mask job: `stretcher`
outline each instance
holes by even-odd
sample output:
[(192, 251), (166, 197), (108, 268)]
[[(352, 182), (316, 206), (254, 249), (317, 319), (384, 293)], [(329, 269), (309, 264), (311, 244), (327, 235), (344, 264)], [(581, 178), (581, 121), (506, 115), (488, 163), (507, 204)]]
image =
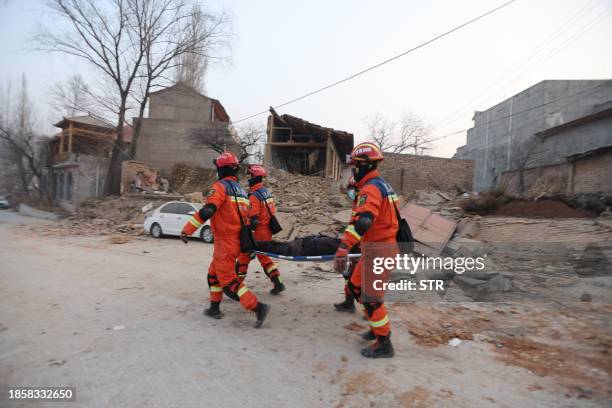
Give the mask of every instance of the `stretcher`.
[[(330, 261), (334, 259), (335, 255), (329, 255), (307, 256), (290, 256), (260, 251), (254, 251), (255, 254), (267, 255), (267, 256), (278, 259), (290, 261), (308, 261), (317, 262), (326, 261)], [(349, 254), (348, 258), (352, 259), (353, 258), (357, 258), (361, 257), (361, 254)]]

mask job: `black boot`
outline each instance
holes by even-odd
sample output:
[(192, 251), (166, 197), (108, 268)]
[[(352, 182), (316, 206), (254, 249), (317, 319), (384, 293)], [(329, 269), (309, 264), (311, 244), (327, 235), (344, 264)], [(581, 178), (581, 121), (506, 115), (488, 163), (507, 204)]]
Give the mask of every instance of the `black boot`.
[(394, 356), (394, 352), (393, 347), (390, 340), (390, 334), (387, 336), (377, 336), (376, 342), (369, 346), (361, 350), (361, 354), (365, 357), (370, 358), (390, 358)]
[(274, 276), (271, 280), (274, 285), (274, 286), (270, 291), (270, 293), (274, 295), (278, 295), (279, 294), (285, 290), (285, 286), (280, 279), (280, 276)]
[(254, 327), (257, 328), (261, 327), (261, 326), (266, 318), (268, 313), (270, 309), (270, 306), (266, 304), (262, 303), (258, 303), (254, 311), (255, 311), (257, 320)]
[(337, 311), (344, 312), (355, 313), (356, 309), (354, 302), (354, 297), (350, 294), (345, 296), (345, 300), (343, 302), (339, 303), (335, 303), (334, 306)]
[(372, 341), (376, 339), (376, 337), (374, 333), (370, 330), (367, 331), (361, 334), (362, 339), (368, 341)]
[(222, 314), (220, 310), (220, 302), (215, 302), (211, 301), (210, 306), (209, 308), (204, 310), (203, 314), (210, 317), (217, 319), (221, 319), (222, 318)]

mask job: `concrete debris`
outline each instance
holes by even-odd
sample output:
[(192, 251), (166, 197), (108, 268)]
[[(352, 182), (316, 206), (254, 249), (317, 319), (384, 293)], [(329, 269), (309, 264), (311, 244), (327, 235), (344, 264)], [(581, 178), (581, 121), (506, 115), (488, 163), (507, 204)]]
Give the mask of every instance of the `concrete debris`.
[(442, 198), (445, 202), (451, 201), (451, 198), (445, 194), (441, 192), (436, 192), (436, 194)]
[(132, 192), (145, 192), (152, 193), (154, 192), (161, 193), (170, 191), (170, 184), (167, 178), (161, 177), (158, 170), (150, 167), (145, 162), (133, 160), (128, 160), (121, 163), (121, 193)]
[(415, 240), (441, 252), (444, 248), (455, 230), (456, 226), (456, 222), (452, 221), (434, 213), (431, 209), (410, 202), (399, 211), (409, 224), (413, 236)]
[(486, 283), (479, 279), (476, 279), (461, 275), (457, 275), (453, 278), (453, 282), (462, 288), (475, 288), (483, 284)]
[(480, 286), (481, 293), (502, 292), (510, 291), (512, 287), (511, 281), (507, 278), (501, 275), (497, 275), (487, 281), (481, 288)]
[(455, 235), (458, 237), (473, 238), (477, 235), (478, 229), (478, 222), (473, 218), (462, 218), (457, 225)]
[(333, 219), (338, 222), (347, 224), (350, 220), (352, 212), (350, 209), (348, 210), (344, 210), (336, 212), (333, 216)]
[[(284, 229), (273, 238), (280, 240), (315, 234), (320, 234), (332, 236), (336, 236), (347, 223), (350, 217), (350, 204), (340, 191), (338, 183), (326, 178), (291, 173), (275, 168), (270, 168), (266, 183), (274, 196), (280, 216), (279, 220)], [(341, 212), (347, 215), (345, 220), (335, 216)], [(339, 213), (338, 209), (345, 209)], [(331, 191), (335, 191), (332, 195)]]

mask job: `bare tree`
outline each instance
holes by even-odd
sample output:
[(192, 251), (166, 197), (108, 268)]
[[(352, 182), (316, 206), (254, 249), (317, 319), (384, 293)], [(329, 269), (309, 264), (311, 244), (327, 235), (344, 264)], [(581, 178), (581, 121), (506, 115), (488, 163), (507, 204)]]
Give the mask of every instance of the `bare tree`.
[[(134, 25), (126, 0), (112, 0), (103, 3), (95, 0), (48, 0), (48, 6), (59, 18), (59, 24), (54, 25), (52, 29), (42, 27), (34, 39), (41, 50), (62, 53), (80, 58), (86, 61), (112, 83), (117, 100), (117, 114), (116, 141), (113, 145), (109, 170), (105, 186), (106, 194), (118, 194), (120, 189), (121, 162), (126, 151), (126, 144), (123, 137), (124, 126), (130, 93), (138, 74), (144, 55), (144, 51), (135, 32), (143, 29)], [(57, 27), (68, 27), (67, 31), (61, 31)]]
[(74, 116), (78, 113), (86, 113), (90, 112), (94, 104), (91, 91), (80, 75), (81, 74), (74, 74), (64, 81), (56, 82), (51, 90), (53, 108), (59, 115), (69, 117)]
[(42, 168), (37, 149), (37, 142), (39, 138), (34, 129), (34, 111), (28, 95), (28, 87), (26, 77), (22, 77), (20, 92), (17, 96), (17, 104), (14, 110), (10, 108), (10, 87), (6, 87), (8, 92), (2, 98), (7, 105), (0, 116), (0, 143), (2, 147), (2, 157), (4, 164), (3, 172), (5, 176), (15, 176), (19, 178), (22, 192), (29, 196), (31, 181), (40, 181), (42, 174)]
[(203, 147), (208, 148), (220, 154), (227, 151), (233, 151), (237, 156), (240, 163), (248, 162), (250, 158), (260, 162), (262, 158), (260, 146), (263, 140), (265, 132), (261, 126), (251, 125), (247, 125), (238, 129), (218, 124), (212, 123), (192, 130), (189, 137), (192, 144), (197, 147)]
[(394, 153), (403, 153), (412, 148), (415, 155), (423, 152), (423, 150), (428, 149), (426, 143), (426, 138), (429, 133), (429, 129), (424, 125), (422, 120), (414, 115), (409, 113), (404, 113), (399, 123), (399, 134), (397, 131), (398, 123), (390, 120), (378, 113), (364, 119), (364, 121), (368, 129), (368, 136), (382, 151)]
[[(190, 50), (177, 57), (177, 65), (175, 71), (175, 81), (182, 82), (203, 93), (205, 92), (205, 77), (208, 66), (208, 60), (206, 56), (194, 50)], [(186, 35), (194, 39), (198, 37), (207, 30), (207, 18), (198, 6), (194, 6), (189, 26)]]
[(141, 123), (151, 90), (156, 87), (167, 85), (172, 81), (168, 78), (172, 72), (184, 65), (185, 83), (198, 91), (204, 74), (202, 65), (210, 59), (222, 58), (221, 54), (229, 45), (231, 21), (226, 13), (217, 14), (205, 13), (199, 5), (188, 6), (186, 2), (179, 0), (127, 0), (136, 25), (142, 28), (139, 31), (141, 47), (144, 51), (143, 63), (139, 74), (138, 93), (134, 95), (139, 105), (138, 119), (135, 124), (132, 143), (132, 153), (135, 154), (141, 130)]
[(531, 136), (525, 139), (514, 138), (511, 143), (510, 149), (511, 155), (511, 161), (513, 169), (517, 171), (518, 175), (518, 192), (520, 196), (525, 193), (525, 172), (530, 165), (531, 162), (536, 159), (539, 142), (535, 136)]
[(408, 112), (403, 112), (400, 124), (400, 133), (399, 142), (397, 146), (402, 149), (402, 152), (408, 148), (412, 148), (415, 155), (419, 154), (423, 154), (424, 151), (429, 149), (427, 138), (431, 130), (424, 123), (422, 119), (413, 114)]

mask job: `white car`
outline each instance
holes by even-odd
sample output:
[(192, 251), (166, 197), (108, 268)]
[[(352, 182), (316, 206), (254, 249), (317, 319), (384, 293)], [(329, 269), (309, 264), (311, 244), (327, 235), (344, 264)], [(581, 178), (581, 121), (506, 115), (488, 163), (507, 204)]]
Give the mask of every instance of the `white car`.
[[(156, 238), (160, 238), (165, 235), (180, 236), (183, 227), (193, 214), (201, 208), (202, 204), (175, 201), (171, 201), (162, 205), (154, 210), (146, 214), (143, 228)], [(214, 239), (209, 220), (190, 236), (198, 238), (208, 243), (212, 243)]]

